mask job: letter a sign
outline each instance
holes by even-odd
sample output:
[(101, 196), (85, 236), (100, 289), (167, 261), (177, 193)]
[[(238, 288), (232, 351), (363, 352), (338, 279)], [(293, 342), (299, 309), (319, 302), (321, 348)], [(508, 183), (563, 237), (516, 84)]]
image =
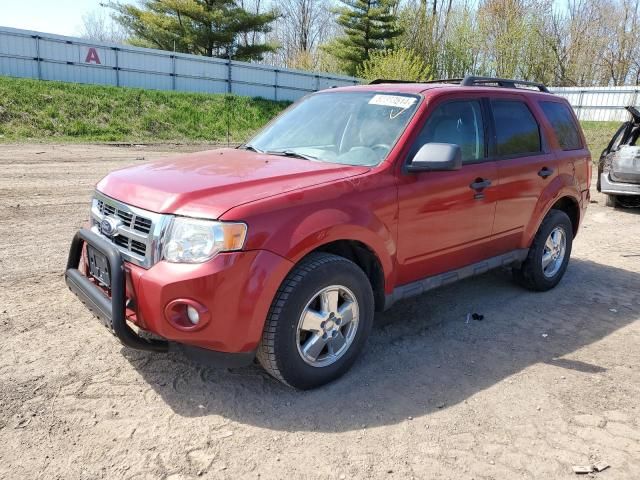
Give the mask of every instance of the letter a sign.
[(101, 64), (96, 48), (92, 47), (91, 46), (88, 50), (87, 55), (85, 61), (85, 63), (92, 63), (92, 62), (99, 65)]

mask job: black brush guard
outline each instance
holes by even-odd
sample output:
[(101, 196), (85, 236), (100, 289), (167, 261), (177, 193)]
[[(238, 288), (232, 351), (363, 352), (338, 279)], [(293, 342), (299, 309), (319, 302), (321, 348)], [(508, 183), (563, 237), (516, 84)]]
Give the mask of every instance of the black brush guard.
[[(122, 344), (131, 348), (165, 353), (168, 349), (168, 342), (159, 340), (148, 340), (140, 337), (129, 327), (126, 321), (126, 301), (125, 274), (121, 254), (112, 243), (87, 229), (81, 229), (75, 234), (70, 248), (65, 277), (66, 284), (69, 288), (95, 316), (99, 318), (112, 333), (120, 340)], [(106, 256), (109, 265), (111, 282), (111, 299), (99, 287), (78, 270), (85, 242)]]

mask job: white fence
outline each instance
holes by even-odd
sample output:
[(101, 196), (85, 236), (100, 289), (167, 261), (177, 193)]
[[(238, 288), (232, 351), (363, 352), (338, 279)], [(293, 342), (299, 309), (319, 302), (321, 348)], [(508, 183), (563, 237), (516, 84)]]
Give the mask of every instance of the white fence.
[[(294, 101), (308, 93), (334, 86), (354, 85), (361, 82), (357, 78), (276, 68), (271, 66), (184, 54), (87, 40), (32, 31), (0, 27), (0, 75), (62, 81), (154, 89), (214, 93), (231, 93), (277, 100)], [(640, 106), (640, 87), (571, 87), (567, 88), (550, 88), (551, 91), (568, 99), (580, 120), (609, 121), (623, 121), (629, 116), (623, 108), (628, 105)]]
[(629, 116), (624, 107), (630, 105), (640, 107), (640, 86), (630, 87), (575, 87), (549, 88), (553, 93), (564, 97), (569, 101), (580, 120), (597, 121), (622, 121), (627, 120)]
[(356, 78), (276, 68), (271, 66), (114, 44), (5, 27), (0, 27), (0, 75), (50, 80), (153, 89), (214, 93), (230, 93), (276, 100), (294, 101), (310, 92), (332, 87), (359, 84), (360, 80)]

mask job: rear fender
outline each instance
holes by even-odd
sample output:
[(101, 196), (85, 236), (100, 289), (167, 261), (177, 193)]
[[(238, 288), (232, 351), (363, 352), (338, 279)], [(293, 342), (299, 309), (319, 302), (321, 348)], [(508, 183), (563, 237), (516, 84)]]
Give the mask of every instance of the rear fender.
[(579, 185), (574, 177), (568, 174), (560, 174), (553, 179), (545, 188), (539, 198), (529, 223), (525, 229), (521, 246), (521, 248), (528, 248), (531, 244), (542, 222), (555, 203), (562, 198), (567, 197), (574, 201), (579, 210), (579, 223), (581, 221), (584, 210), (582, 203), (582, 196)]

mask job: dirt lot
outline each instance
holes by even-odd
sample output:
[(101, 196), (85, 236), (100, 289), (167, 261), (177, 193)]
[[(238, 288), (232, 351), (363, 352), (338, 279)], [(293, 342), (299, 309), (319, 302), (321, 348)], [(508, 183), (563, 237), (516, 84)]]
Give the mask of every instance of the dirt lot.
[[(640, 479), (640, 212), (607, 209), (597, 192), (575, 247), (565, 280), (553, 291), (536, 295), (513, 286), (506, 271), (493, 272), (400, 304), (379, 317), (365, 354), (348, 375), (323, 389), (301, 393), (282, 386), (256, 367), (227, 371), (202, 368), (179, 356), (134, 352), (121, 347), (66, 289), (62, 275), (70, 239), (87, 217), (92, 185), (109, 170), (174, 153), (178, 148), (123, 148), (87, 146), (3, 145), (0, 154), (0, 478), (89, 478), (313, 478), (468, 479), (575, 478), (571, 467), (605, 460), (612, 467), (593, 476), (604, 479)], [(481, 312), (485, 320), (465, 323), (466, 312)]]

